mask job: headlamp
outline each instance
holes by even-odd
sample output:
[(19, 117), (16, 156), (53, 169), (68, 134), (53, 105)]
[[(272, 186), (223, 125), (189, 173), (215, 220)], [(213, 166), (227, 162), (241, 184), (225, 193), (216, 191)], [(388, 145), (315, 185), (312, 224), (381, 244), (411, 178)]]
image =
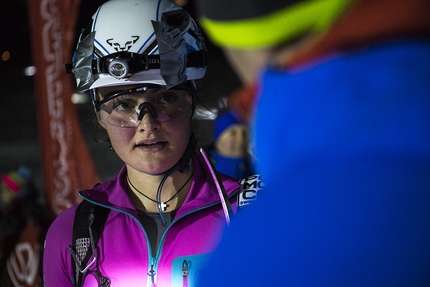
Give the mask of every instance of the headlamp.
[(112, 76), (119, 79), (127, 77), (127, 76), (129, 73), (129, 66), (126, 60), (120, 58), (116, 58), (109, 63), (108, 68), (108, 74)]

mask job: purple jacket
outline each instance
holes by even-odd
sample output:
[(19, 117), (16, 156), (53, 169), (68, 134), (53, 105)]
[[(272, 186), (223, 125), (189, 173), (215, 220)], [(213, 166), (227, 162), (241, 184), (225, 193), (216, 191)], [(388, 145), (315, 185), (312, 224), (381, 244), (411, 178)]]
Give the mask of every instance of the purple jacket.
[[(98, 242), (98, 260), (101, 273), (105, 276), (110, 278), (112, 287), (121, 286), (131, 287), (136, 286), (153, 286), (149, 275), (152, 267), (155, 272), (154, 280), (157, 287), (170, 286), (192, 286), (206, 257), (217, 245), (226, 222), (219, 195), (209, 169), (201, 155), (194, 155), (193, 159), (195, 176), (189, 194), (184, 203), (179, 209), (173, 221), (162, 238), (155, 259), (151, 255), (151, 248), (145, 231), (139, 222), (137, 212), (126, 193), (125, 167), (121, 170), (118, 176), (89, 190), (80, 191), (80, 195), (85, 199), (110, 207), (111, 209), (103, 231)], [(61, 213), (52, 224), (47, 234), (45, 243), (43, 268), (46, 287), (59, 287), (74, 286), (74, 266), (70, 252), (66, 245), (72, 245), (72, 239), (73, 221), (77, 205)], [(237, 208), (237, 194), (240, 186), (238, 182), (231, 178), (224, 175), (219, 175), (226, 191), (229, 196), (234, 212)], [(91, 273), (86, 276), (83, 286), (98, 286), (96, 277)], [(93, 271), (95, 263), (89, 269)]]

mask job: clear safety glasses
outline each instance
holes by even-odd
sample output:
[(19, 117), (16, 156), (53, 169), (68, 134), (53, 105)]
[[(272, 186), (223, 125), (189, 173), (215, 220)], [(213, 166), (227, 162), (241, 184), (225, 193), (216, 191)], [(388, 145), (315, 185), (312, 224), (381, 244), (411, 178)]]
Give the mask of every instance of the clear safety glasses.
[(167, 90), (157, 85), (147, 85), (130, 89), (110, 92), (103, 96), (103, 100), (97, 103), (95, 107), (99, 118), (102, 121), (118, 127), (137, 127), (145, 114), (147, 112), (160, 122), (165, 122), (175, 118), (191, 108), (193, 99), (188, 89), (175, 88)]

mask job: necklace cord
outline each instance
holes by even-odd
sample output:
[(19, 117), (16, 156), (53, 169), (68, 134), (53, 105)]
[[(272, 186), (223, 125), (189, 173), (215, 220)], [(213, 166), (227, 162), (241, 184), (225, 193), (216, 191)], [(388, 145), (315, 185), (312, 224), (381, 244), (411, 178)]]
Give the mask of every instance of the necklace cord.
[[(165, 182), (167, 179), (167, 177), (175, 171), (180, 169), (180, 167), (178, 165), (172, 169), (166, 174), (164, 176), (158, 187), (156, 195), (156, 203), (157, 207), (160, 217), (162, 219), (164, 226), (167, 222), (163, 212), (163, 208), (161, 200), (161, 192)], [(167, 208), (167, 204), (165, 202), (165, 208)], [(180, 191), (182, 189), (181, 187)]]
[[(159, 187), (157, 191), (157, 198), (158, 199), (154, 200), (146, 195), (134, 186), (130, 180), (127, 173), (126, 177), (128, 184), (135, 190), (140, 194), (151, 201), (157, 204), (157, 207), (161, 216), (163, 213), (161, 210), (162, 207), (161, 204), (162, 203), (160, 199), (161, 194), (161, 190), (164, 185), (164, 183), (167, 178), (167, 176), (163, 177), (163, 179), (159, 186)], [(167, 201), (163, 203), (166, 204), (176, 197), (182, 189), (186, 186), (193, 176), (195, 172), (193, 172), (189, 178), (187, 180), (181, 187), (171, 198), (167, 200)], [(162, 221), (165, 222), (165, 219)], [(164, 216), (161, 217), (164, 218)]]

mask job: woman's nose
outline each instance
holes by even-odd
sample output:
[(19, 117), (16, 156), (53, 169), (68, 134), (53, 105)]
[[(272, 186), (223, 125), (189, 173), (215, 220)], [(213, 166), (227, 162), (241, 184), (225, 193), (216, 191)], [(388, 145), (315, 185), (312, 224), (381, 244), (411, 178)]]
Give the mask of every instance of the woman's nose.
[(149, 132), (151, 133), (160, 129), (160, 121), (157, 120), (156, 115), (154, 115), (150, 112), (146, 112), (142, 111), (139, 115), (139, 122), (138, 129), (142, 131)]

